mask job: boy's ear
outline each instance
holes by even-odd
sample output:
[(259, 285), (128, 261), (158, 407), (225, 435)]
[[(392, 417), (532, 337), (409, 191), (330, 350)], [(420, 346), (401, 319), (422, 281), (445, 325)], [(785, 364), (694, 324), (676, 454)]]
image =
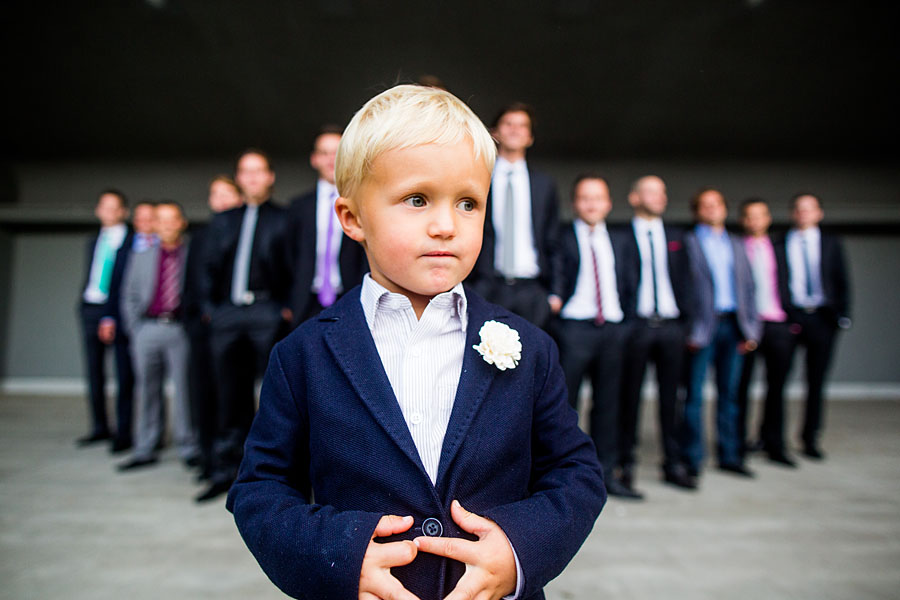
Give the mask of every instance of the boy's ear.
[(356, 206), (349, 199), (340, 196), (335, 203), (335, 210), (342, 228), (346, 235), (359, 243), (363, 243), (365, 238), (363, 229), (360, 222)]

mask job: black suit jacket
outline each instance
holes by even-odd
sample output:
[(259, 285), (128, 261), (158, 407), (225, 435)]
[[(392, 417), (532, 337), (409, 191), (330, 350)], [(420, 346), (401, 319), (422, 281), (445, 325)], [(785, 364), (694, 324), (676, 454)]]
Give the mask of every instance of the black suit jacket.
[[(312, 283), (315, 275), (317, 238), (317, 191), (314, 189), (309, 192), (293, 199), (288, 210), (289, 214), (289, 225), (287, 235), (288, 260), (293, 277), (290, 295), (290, 306), (294, 315), (294, 326), (298, 325), (300, 320), (306, 314), (311, 295)], [(361, 244), (339, 232), (342, 237), (338, 260), (343, 290), (346, 291), (361, 283), (368, 266), (364, 250)]]
[[(841, 321), (850, 319), (850, 286), (842, 242), (837, 236), (821, 231), (820, 236), (821, 245), (820, 250), (820, 256), (821, 278), (825, 300), (824, 308), (833, 322), (837, 326)], [(784, 269), (780, 271), (784, 278), (784, 283), (779, 285), (779, 290), (784, 289), (785, 295), (783, 300), (790, 319), (795, 321), (802, 309), (793, 305), (789, 289), (790, 266), (787, 260), (786, 243), (786, 237), (782, 237), (776, 245), (776, 256), (781, 253)]]
[[(539, 279), (545, 287), (549, 288), (551, 284), (552, 256), (556, 248), (556, 238), (559, 227), (559, 205), (556, 182), (549, 176), (530, 167), (528, 169), (530, 183), (533, 235), (540, 271)], [(492, 217), (492, 199), (490, 193), (487, 199), (482, 248), (473, 273), (472, 281), (477, 283), (478, 289), (484, 293), (486, 287), (483, 282), (489, 282), (500, 273), (494, 263), (495, 251), (495, 235)]]
[[(129, 226), (126, 236), (116, 254), (107, 300), (104, 304), (104, 312), (103, 317), (113, 318), (118, 325), (120, 318), (120, 294), (124, 274), (131, 252), (134, 236), (133, 232)], [(95, 250), (99, 237), (99, 230), (88, 242), (86, 249), (87, 262), (86, 271), (80, 290), (81, 294), (79, 298), (83, 303), (83, 294), (88, 284)]]
[[(270, 200), (261, 205), (259, 209), (250, 262), (248, 291), (267, 293), (271, 299), (283, 306), (287, 306), (291, 277), (286, 250), (287, 228), (287, 211)], [(232, 277), (241, 228), (246, 206), (242, 206), (215, 215), (209, 224), (204, 243), (204, 269), (205, 281), (202, 287), (208, 312), (211, 314), (214, 307), (230, 301)]]
[[(625, 320), (630, 320), (636, 317), (637, 286), (640, 272), (640, 260), (630, 229), (607, 227), (614, 255), (616, 280), (619, 299)], [(571, 297), (575, 290), (580, 266), (580, 254), (574, 224), (562, 225), (558, 239), (558, 246), (553, 258), (551, 293), (560, 297), (564, 305)]]
[(208, 294), (204, 289), (207, 279), (204, 274), (206, 250), (206, 240), (208, 232), (208, 225), (192, 229), (185, 268), (184, 281), (181, 298), (181, 308), (183, 317), (186, 324), (195, 324), (201, 322), (204, 311), (204, 301)]
[[(690, 323), (694, 317), (695, 307), (695, 300), (691, 267), (684, 241), (685, 232), (680, 228), (667, 225), (663, 225), (667, 243), (667, 264), (674, 297), (680, 314), (680, 320), (685, 323)], [(628, 240), (638, 261), (638, 282), (635, 288), (635, 304), (637, 304), (637, 295), (640, 283), (641, 263), (641, 257), (633, 224), (629, 224), (627, 228), (630, 233)]]

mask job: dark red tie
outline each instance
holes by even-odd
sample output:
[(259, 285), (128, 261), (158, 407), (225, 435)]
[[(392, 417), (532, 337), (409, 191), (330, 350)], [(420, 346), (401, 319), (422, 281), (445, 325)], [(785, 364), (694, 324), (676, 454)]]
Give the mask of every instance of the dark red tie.
[(600, 283), (599, 264), (595, 248), (591, 242), (590, 245), (593, 262), (593, 268), (595, 279), (595, 284), (596, 298), (598, 310), (595, 319), (595, 324), (600, 325), (604, 324), (605, 320), (603, 316), (602, 303), (601, 287)]
[(161, 269), (160, 282), (161, 312), (173, 312), (179, 308), (180, 302), (180, 283), (179, 262), (178, 251), (163, 254)]

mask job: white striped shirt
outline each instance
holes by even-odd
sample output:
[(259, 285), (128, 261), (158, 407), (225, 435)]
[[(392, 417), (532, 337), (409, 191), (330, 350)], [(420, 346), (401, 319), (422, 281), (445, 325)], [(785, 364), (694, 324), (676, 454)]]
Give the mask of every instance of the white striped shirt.
[[(360, 298), (364, 314), (382, 363), (426, 472), (435, 485), (444, 438), (452, 410), (461, 373), (466, 343), (467, 301), (462, 284), (432, 298), (423, 313), (421, 319), (417, 319), (409, 299), (404, 295), (390, 292), (366, 274), (363, 279)], [(524, 574), (515, 549), (509, 541), (515, 561), (517, 574), (515, 593), (503, 599), (514, 599), (521, 595), (524, 584)]]
[(458, 284), (450, 291), (436, 295), (428, 304), (421, 318), (417, 319), (409, 299), (402, 294), (392, 293), (376, 282), (367, 274), (363, 281), (360, 299), (367, 322), (386, 373), (424, 467), (432, 482), (436, 483), (437, 474), (443, 441), (449, 421), (461, 372), (466, 338), (466, 315), (467, 303), (462, 284)]

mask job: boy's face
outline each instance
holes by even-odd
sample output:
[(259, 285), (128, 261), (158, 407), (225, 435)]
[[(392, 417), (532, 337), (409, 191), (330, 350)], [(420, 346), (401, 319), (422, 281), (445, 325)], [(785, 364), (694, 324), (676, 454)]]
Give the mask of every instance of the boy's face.
[(605, 220), (612, 208), (608, 187), (604, 181), (597, 179), (585, 179), (578, 183), (574, 192), (573, 207), (577, 216), (589, 225), (593, 226)]
[(742, 226), (747, 234), (751, 236), (763, 236), (768, 230), (772, 221), (771, 215), (767, 205), (760, 202), (756, 202), (744, 206), (742, 213), (741, 222)]
[(104, 227), (114, 226), (124, 222), (127, 217), (128, 211), (123, 205), (119, 197), (114, 194), (107, 193), (100, 196), (95, 211), (95, 215)]
[(314, 149), (310, 156), (310, 164), (317, 172), (319, 177), (329, 183), (334, 184), (335, 180), (335, 162), (337, 150), (341, 137), (339, 134), (320, 134), (316, 139)]
[(374, 160), (370, 171), (350, 198), (338, 198), (337, 211), (345, 232), (365, 247), (373, 279), (390, 291), (407, 295), (419, 316), (433, 296), (449, 290), (466, 277), (473, 267), (481, 247), (486, 200), (492, 174), (482, 160), (476, 159), (471, 141), (466, 140), (452, 145), (429, 144), (387, 151)]

